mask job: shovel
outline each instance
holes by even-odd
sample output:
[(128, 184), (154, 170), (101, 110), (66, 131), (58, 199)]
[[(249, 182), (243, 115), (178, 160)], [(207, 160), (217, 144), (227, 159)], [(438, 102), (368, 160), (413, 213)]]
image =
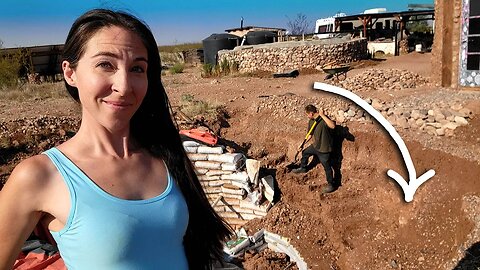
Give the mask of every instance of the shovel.
[(305, 144), (308, 140), (313, 131), (318, 123), (319, 122), (315, 121), (312, 126), (307, 133), (304, 140), (303, 141), (295, 155), (294, 160), (294, 161), (286, 166), (287, 170), (289, 171), (295, 168), (299, 168), (299, 164), (297, 164), (298, 160), (298, 157), (301, 151), (302, 151)]

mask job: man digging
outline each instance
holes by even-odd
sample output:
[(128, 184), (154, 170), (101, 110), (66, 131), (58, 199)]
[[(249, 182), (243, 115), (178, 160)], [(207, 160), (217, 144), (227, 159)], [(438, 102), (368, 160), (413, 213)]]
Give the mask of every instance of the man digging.
[(333, 144), (332, 132), (336, 124), (325, 115), (322, 109), (318, 111), (315, 106), (310, 104), (305, 107), (305, 111), (309, 119), (308, 126), (309, 135), (306, 137), (305, 142), (307, 142), (313, 137), (313, 143), (306, 148), (302, 150), (304, 143), (299, 147), (298, 151), (302, 151), (302, 154), (300, 167), (292, 170), (293, 173), (306, 173), (309, 157), (312, 156), (317, 157), (318, 161), (323, 165), (328, 185), (322, 189), (322, 193), (330, 193), (334, 191), (338, 188), (338, 184), (334, 181), (333, 172), (330, 159), (330, 155), (332, 151), (332, 142)]

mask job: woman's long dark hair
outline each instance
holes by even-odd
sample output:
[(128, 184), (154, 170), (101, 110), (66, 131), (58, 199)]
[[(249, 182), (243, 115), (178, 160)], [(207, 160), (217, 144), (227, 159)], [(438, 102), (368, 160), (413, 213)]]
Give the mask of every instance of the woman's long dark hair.
[[(149, 151), (152, 155), (163, 159), (185, 198), (189, 211), (189, 221), (184, 240), (184, 246), (190, 269), (209, 269), (214, 258), (221, 259), (223, 242), (232, 232), (230, 227), (218, 215), (210, 205), (197, 177), (193, 166), (188, 158), (184, 149), (177, 129), (174, 124), (170, 111), (170, 106), (166, 92), (161, 82), (161, 63), (157, 45), (153, 35), (148, 27), (143, 22), (131, 15), (120, 11), (114, 11), (102, 9), (95, 9), (85, 13), (74, 22), (64, 45), (63, 60), (68, 61), (71, 67), (75, 68), (80, 58), (84, 53), (86, 44), (96, 32), (104, 27), (115, 26), (124, 28), (137, 34), (141, 39), (148, 52), (148, 66), (147, 70), (148, 88), (146, 95), (141, 105), (132, 118), (130, 124), (130, 131), (132, 136), (141, 146)], [(70, 95), (79, 102), (78, 89), (69, 85), (65, 82), (66, 87)]]

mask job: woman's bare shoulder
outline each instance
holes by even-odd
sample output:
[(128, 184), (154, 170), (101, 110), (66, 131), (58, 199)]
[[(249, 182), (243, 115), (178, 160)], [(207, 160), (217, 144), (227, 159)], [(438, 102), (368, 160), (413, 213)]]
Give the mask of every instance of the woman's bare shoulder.
[(56, 168), (47, 156), (42, 154), (40, 154), (28, 158), (22, 161), (15, 167), (2, 190), (8, 190), (12, 188), (16, 190), (20, 189), (25, 192), (39, 192), (49, 187), (54, 177), (58, 174)]

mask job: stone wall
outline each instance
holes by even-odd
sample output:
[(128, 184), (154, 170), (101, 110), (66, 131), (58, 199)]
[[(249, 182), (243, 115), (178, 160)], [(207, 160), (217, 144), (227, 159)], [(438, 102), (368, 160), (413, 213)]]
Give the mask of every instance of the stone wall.
[(304, 41), (277, 42), (277, 43), (247, 46), (241, 46), (237, 47), (233, 50), (223, 50), (218, 52), (220, 61), (226, 60), (238, 63), (240, 72), (267, 71), (272, 72), (282, 72), (294, 69), (320, 69), (324, 65), (336, 61), (339, 63), (348, 63), (367, 58), (367, 39), (346, 40), (338, 39), (329, 39), (327, 40)]

